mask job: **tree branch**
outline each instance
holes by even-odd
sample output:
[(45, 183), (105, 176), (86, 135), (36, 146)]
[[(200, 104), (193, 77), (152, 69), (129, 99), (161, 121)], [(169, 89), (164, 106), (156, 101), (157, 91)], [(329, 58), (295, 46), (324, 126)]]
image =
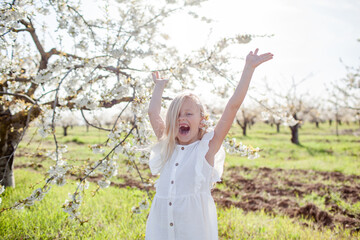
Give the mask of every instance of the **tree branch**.
[[(110, 108), (117, 104), (121, 103), (122, 102), (129, 102), (133, 101), (133, 97), (122, 97), (122, 98), (109, 101), (105, 101), (105, 100), (99, 102), (98, 108), (99, 107)], [(67, 98), (68, 102), (65, 106), (69, 108), (70, 109), (74, 109), (75, 107), (75, 103), (71, 102), (70, 103)], [(53, 109), (54, 103), (54, 101), (50, 101), (43, 104), (41, 105), (50, 105)], [(92, 110), (86, 107), (82, 107), (83, 110)], [(56, 106), (56, 107), (60, 107), (61, 105), (57, 103)], [(72, 95), (71, 99), (75, 98)]]
[(0, 92), (0, 95), (10, 95), (18, 97), (23, 99), (27, 102), (29, 102), (33, 104), (37, 104), (35, 103), (37, 102), (28, 96), (23, 94), (13, 93), (4, 92)]
[(112, 131), (111, 129), (107, 129), (100, 127), (97, 126), (90, 123), (86, 118), (83, 112), (83, 109), (79, 110), (81, 111), (82, 116), (86, 123), (87, 124), (91, 126), (100, 130), (108, 131)]

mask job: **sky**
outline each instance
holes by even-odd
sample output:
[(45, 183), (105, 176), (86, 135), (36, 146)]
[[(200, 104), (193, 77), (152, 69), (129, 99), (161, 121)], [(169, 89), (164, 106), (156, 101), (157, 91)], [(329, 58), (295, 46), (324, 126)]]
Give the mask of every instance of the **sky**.
[(242, 46), (239, 57), (245, 57), (249, 51), (259, 48), (259, 53), (270, 52), (274, 53), (274, 59), (258, 68), (252, 80), (253, 85), (261, 84), (265, 77), (271, 86), (277, 87), (279, 91), (286, 91), (292, 80), (299, 81), (306, 79), (299, 87), (300, 91), (307, 92), (314, 97), (321, 97), (326, 94), (325, 86), (332, 82), (345, 77), (347, 72), (344, 66), (360, 66), (360, 60), (360, 11), (360, 0), (304, 0), (300, 1), (278, 0), (210, 0), (201, 6), (199, 10), (201, 14), (215, 20), (209, 26), (181, 16), (173, 17), (168, 24), (167, 31), (173, 42), (180, 50), (187, 52), (198, 48), (208, 40), (209, 27), (212, 29), (211, 38), (218, 38), (232, 36), (236, 34), (265, 35), (274, 35), (270, 37), (261, 37), (255, 38), (249, 43)]

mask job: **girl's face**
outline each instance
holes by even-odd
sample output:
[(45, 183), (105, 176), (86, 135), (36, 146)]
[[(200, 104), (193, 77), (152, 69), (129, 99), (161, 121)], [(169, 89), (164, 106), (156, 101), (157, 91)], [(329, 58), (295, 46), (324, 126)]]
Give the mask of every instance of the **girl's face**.
[(185, 98), (185, 99), (180, 109), (180, 110), (177, 122), (177, 135), (178, 143), (182, 145), (187, 145), (192, 143), (198, 140), (199, 138), (199, 131), (201, 127), (201, 123), (200, 125), (202, 119), (200, 111), (200, 107), (190, 98)]

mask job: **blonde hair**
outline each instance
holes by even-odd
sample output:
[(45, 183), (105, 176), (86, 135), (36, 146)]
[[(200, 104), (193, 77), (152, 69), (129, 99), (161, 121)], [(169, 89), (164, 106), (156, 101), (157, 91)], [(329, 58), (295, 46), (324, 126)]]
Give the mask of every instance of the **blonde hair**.
[[(176, 140), (177, 130), (177, 126), (179, 114), (181, 108), (183, 103), (184, 103), (185, 99), (190, 99), (199, 106), (200, 112), (200, 116), (203, 117), (205, 116), (205, 109), (199, 98), (195, 95), (191, 93), (184, 93), (174, 98), (169, 107), (166, 115), (165, 130), (158, 144), (162, 145), (161, 146), (161, 152), (160, 150), (161, 157), (164, 163), (169, 160), (174, 151), (177, 139)], [(200, 128), (199, 131), (199, 139), (201, 139), (206, 131)]]

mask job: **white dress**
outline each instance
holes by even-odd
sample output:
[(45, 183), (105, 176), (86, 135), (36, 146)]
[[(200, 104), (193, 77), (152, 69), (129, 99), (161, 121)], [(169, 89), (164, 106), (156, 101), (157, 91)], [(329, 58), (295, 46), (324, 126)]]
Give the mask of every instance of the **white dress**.
[(156, 193), (153, 200), (146, 226), (146, 234), (145, 239), (150, 240), (209, 240), (218, 239), (217, 215), (214, 201), (211, 195), (211, 189), (214, 183), (219, 181), (223, 171), (223, 166), (225, 157), (225, 153), (222, 146), (215, 156), (214, 168), (206, 161), (205, 156), (209, 148), (209, 141), (213, 138), (214, 132), (212, 131), (205, 134), (202, 139), (188, 145), (176, 145), (174, 152), (169, 161), (165, 162), (160, 158), (159, 149), (156, 147), (152, 149), (149, 163), (152, 174), (161, 174), (155, 185), (156, 189)]

